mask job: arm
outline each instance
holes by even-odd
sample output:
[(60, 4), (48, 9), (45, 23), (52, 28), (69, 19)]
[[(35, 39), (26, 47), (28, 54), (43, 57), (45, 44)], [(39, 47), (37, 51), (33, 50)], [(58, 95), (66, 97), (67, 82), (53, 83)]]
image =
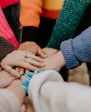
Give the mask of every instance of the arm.
[(31, 80), (29, 84), (29, 97), (32, 103), (33, 103), (33, 108), (34, 106), (35, 111), (42, 112), (86, 112), (87, 108), (89, 112), (91, 111), (91, 106), (89, 105), (91, 101), (91, 88), (86, 86), (81, 85), (76, 83), (70, 83), (64, 82), (61, 76), (58, 72), (51, 70), (47, 70), (43, 72), (42, 72), (39, 74), (34, 75), (34, 76)]
[(73, 39), (70, 39), (63, 42), (62, 43), (60, 46), (61, 51), (57, 51), (59, 52), (53, 54), (53, 55), (46, 57), (44, 63), (45, 61), (45, 65), (43, 69), (42, 67), (43, 70), (49, 69), (53, 69), (58, 71), (65, 65), (66, 65), (68, 69), (74, 68), (78, 66), (83, 62), (91, 62), (91, 27), (88, 28), (79, 35)]
[(61, 50), (63, 55), (66, 62), (66, 65), (68, 69), (73, 68), (80, 65), (82, 62), (91, 62), (91, 27), (88, 28), (75, 38), (74, 39), (70, 39), (66, 41), (63, 42), (60, 47)]
[(42, 13), (42, 0), (26, 0), (28, 1), (24, 0), (21, 0), (20, 2), (21, 6), (20, 13), (20, 23), (23, 28), (23, 32), (22, 37), (23, 41), (27, 41), (25, 40), (29, 41), (27, 40), (33, 40), (31, 39), (32, 37), (34, 41), (34, 38), (36, 43), (37, 33), (38, 33), (38, 29), (40, 22), (40, 16)]
[(21, 104), (22, 104), (25, 97), (25, 93), (24, 90), (21, 85), (21, 81), (20, 80), (16, 80), (12, 82), (12, 84), (8, 87), (4, 89), (0, 89), (0, 112), (20, 112), (20, 110)]
[(6, 19), (0, 6), (0, 36), (1, 36), (11, 43), (13, 44), (15, 50), (16, 49), (17, 49), (19, 45), (19, 44), (15, 36), (8, 23), (6, 20)]
[(82, 17), (84, 13), (84, 12), (91, 1), (89, 0), (83, 0), (85, 1), (79, 0), (81, 1), (77, 0), (65, 0), (62, 10), (59, 17), (56, 22), (55, 26), (53, 30), (53, 32), (49, 41), (47, 45), (47, 47), (51, 47), (53, 48), (60, 49), (60, 43), (65, 40), (73, 37), (76, 29), (79, 24)]

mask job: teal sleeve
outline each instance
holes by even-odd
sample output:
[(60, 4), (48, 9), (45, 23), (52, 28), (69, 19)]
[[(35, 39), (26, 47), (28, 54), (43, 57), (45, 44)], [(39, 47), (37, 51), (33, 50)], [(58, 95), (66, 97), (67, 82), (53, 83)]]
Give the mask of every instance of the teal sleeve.
[(91, 2), (91, 0), (65, 0), (62, 10), (62, 11), (59, 16), (56, 22), (55, 26), (53, 30), (53, 32), (47, 45), (47, 47), (55, 48), (56, 49), (60, 49), (60, 43), (63, 41), (73, 37), (76, 29), (77, 28), (84, 13), (87, 7)]

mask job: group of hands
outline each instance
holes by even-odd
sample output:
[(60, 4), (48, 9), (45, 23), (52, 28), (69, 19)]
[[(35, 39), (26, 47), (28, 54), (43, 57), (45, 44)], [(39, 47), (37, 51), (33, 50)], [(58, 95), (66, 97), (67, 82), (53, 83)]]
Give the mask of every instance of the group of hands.
[(6, 71), (11, 75), (14, 77), (19, 78), (23, 75), (30, 71), (35, 71), (37, 69), (45, 70), (52, 69), (58, 71), (65, 65), (64, 56), (63, 58), (62, 52), (52, 48), (45, 48), (41, 49), (40, 46), (39, 46), (34, 42), (27, 42), (29, 41), (22, 43), (18, 49), (18, 50), (13, 51), (7, 55), (3, 60), (2, 58), (1, 64), (1, 68), (2, 68)]

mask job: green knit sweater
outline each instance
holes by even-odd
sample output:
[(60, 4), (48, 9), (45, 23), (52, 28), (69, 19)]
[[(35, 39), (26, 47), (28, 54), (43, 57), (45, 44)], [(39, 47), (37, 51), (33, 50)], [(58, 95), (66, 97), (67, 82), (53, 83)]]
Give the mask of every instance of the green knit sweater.
[(53, 30), (53, 32), (49, 41), (47, 45), (47, 47), (55, 48), (56, 49), (60, 49), (60, 43), (63, 41), (73, 37), (76, 30), (78, 26), (85, 11), (88, 6), (91, 2), (91, 0), (65, 0), (62, 11), (59, 16), (59, 17), (56, 22), (55, 26)]

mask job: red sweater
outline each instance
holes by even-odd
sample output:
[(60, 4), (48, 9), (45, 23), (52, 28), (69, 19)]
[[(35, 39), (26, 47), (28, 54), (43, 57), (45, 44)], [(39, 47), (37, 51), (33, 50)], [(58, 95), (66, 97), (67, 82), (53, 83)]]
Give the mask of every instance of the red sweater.
[(21, 1), (19, 0), (0, 0), (0, 4), (1, 8), (5, 8), (9, 6), (17, 3)]

